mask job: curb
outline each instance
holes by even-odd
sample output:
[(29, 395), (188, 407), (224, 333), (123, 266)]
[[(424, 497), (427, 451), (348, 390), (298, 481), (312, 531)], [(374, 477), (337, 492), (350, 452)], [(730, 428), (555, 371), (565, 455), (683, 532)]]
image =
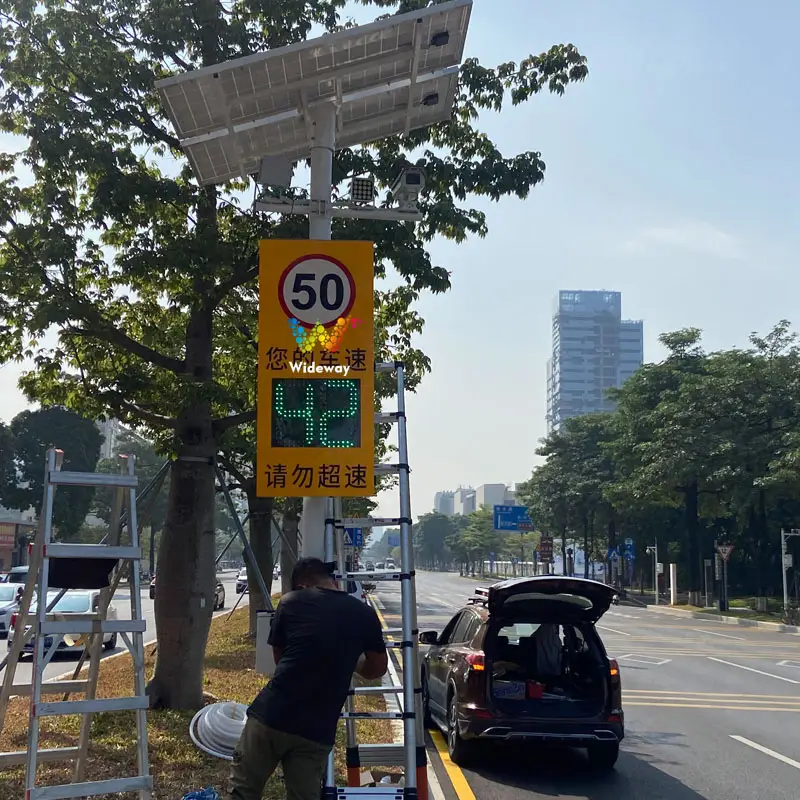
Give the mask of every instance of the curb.
[(781, 623), (775, 623), (757, 620), (705, 613), (698, 611), (693, 611), (668, 607), (647, 606), (648, 610), (655, 613), (684, 617), (742, 627), (754, 627), (792, 635), (800, 635), (800, 627)]

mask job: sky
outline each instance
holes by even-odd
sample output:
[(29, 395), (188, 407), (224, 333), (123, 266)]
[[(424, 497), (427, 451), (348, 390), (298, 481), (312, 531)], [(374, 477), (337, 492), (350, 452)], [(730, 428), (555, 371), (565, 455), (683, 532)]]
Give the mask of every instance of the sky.
[[(746, 345), (750, 332), (766, 332), (782, 318), (799, 325), (800, 270), (796, 270), (800, 203), (796, 147), (800, 108), (795, 83), (796, 30), (800, 29), (800, 2), (785, 0), (756, 4), (742, 0), (564, 0), (475, 0), (465, 54), (489, 66), (543, 52), (556, 43), (573, 43), (588, 59), (589, 74), (585, 83), (569, 86), (564, 97), (542, 94), (521, 106), (483, 114), (478, 124), (507, 156), (527, 150), (539, 151), (547, 166), (545, 179), (526, 200), (469, 201), (487, 214), (489, 236), (459, 244), (438, 240), (429, 247), (435, 262), (451, 271), (452, 290), (443, 295), (423, 297), (418, 307), (427, 324), (417, 343), (432, 358), (432, 371), (407, 403), (413, 515), (431, 511), (435, 491), (485, 483), (515, 483), (531, 476), (538, 440), (545, 435), (546, 361), (550, 353), (552, 304), (558, 290), (595, 289), (621, 291), (624, 317), (644, 320), (646, 361), (662, 358), (658, 334), (689, 326), (702, 328), (707, 350)], [(15, 385), (25, 365), (0, 365), (0, 419), (7, 421), (28, 405)], [(397, 496), (380, 495), (377, 515), (397, 516)], [(368, 22), (378, 11), (372, 8), (358, 10), (357, 22)]]

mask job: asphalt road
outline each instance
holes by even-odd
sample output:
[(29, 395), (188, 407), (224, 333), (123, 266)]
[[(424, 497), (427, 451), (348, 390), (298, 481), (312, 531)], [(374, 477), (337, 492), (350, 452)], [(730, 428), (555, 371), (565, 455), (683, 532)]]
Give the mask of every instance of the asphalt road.
[[(590, 775), (582, 752), (517, 747), (492, 749), (477, 769), (463, 771), (434, 755), (432, 761), (449, 800), (535, 800), (558, 797), (562, 800), (714, 800), (781, 800), (796, 796), (800, 777), (800, 636), (721, 624), (623, 606), (612, 608), (597, 625), (610, 655), (619, 661), (623, 684), (623, 700), (626, 716), (626, 736), (615, 772), (606, 776)], [(417, 572), (419, 630), (440, 630), (471, 594), (476, 582), (452, 574)], [(380, 583), (374, 598), (389, 627), (400, 626), (399, 585)]]
[[(45, 670), (45, 680), (52, 680), (74, 669), (78, 661), (80, 653), (75, 654), (69, 653), (57, 653)], [(143, 615), (147, 622), (147, 629), (144, 637), (145, 643), (152, 642), (156, 637), (154, 601), (149, 599), (149, 582), (146, 582), (142, 595), (142, 607)], [(229, 612), (240, 597), (235, 591), (236, 570), (219, 574), (225, 588), (225, 608), (213, 613), (215, 617)], [(117, 606), (119, 619), (130, 619), (130, 595), (126, 587), (121, 587), (114, 597), (112, 603)], [(26, 683), (31, 681), (31, 657), (27, 656), (18, 664), (14, 683)], [(128, 650), (120, 638), (116, 650), (103, 652), (103, 658)], [(5, 639), (0, 644), (0, 659), (4, 658), (7, 652)], [(248, 599), (246, 594), (238, 607), (247, 606)]]

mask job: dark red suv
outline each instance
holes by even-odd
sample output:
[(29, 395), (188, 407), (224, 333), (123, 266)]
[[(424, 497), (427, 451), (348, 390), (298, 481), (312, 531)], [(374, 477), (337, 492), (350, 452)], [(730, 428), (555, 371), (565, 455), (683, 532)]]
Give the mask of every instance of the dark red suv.
[(481, 741), (548, 741), (586, 748), (592, 767), (608, 770), (615, 765), (624, 731), (619, 665), (608, 657), (595, 624), (611, 605), (615, 594), (614, 588), (592, 580), (557, 576), (509, 579), (476, 591), (471, 601), (452, 618), (441, 633), (423, 631), (419, 638), (421, 645), (431, 645), (422, 657), (422, 685), (426, 724), (436, 724), (446, 734), (449, 754), (456, 764), (470, 761)]

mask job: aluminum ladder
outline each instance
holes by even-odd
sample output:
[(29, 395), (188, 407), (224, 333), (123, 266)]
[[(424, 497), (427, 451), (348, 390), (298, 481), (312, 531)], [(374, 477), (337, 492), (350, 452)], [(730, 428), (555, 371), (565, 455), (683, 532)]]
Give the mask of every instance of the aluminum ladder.
[[(402, 657), (402, 682), (398, 685), (374, 687), (352, 687), (343, 714), (346, 727), (346, 758), (348, 787), (337, 787), (335, 783), (333, 753), (329, 757), (323, 792), (324, 800), (350, 800), (354, 798), (394, 798), (398, 800), (428, 800), (427, 759), (424, 737), (413, 548), (405, 401), (404, 366), (401, 362), (375, 364), (375, 372), (395, 372), (397, 382), (397, 412), (375, 413), (375, 424), (396, 424), (398, 428), (398, 464), (375, 464), (375, 474), (398, 474), (400, 518), (343, 518), (341, 498), (329, 498), (326, 513), (325, 544), (327, 562), (337, 562), (336, 579), (342, 581), (399, 581), (401, 590), (402, 628), (385, 630), (388, 648), (399, 650)], [(388, 525), (400, 527), (400, 570), (389, 572), (346, 571), (344, 528), (369, 528)], [(366, 718), (400, 720), (403, 726), (403, 742), (391, 744), (357, 744), (356, 721)], [(403, 785), (360, 787), (361, 767), (404, 766)], [(399, 711), (355, 712), (354, 699), (357, 695), (393, 695), (401, 698)], [(393, 639), (399, 633), (399, 642)]]
[[(11, 695), (30, 695), (28, 746), (26, 751), (0, 753), (0, 768), (26, 765), (25, 800), (63, 800), (137, 791), (140, 800), (153, 800), (153, 781), (149, 768), (146, 713), (150, 701), (146, 694), (143, 637), (147, 626), (141, 609), (140, 545), (136, 509), (136, 491), (138, 484), (133, 456), (120, 458), (128, 468), (116, 474), (62, 471), (63, 451), (52, 448), (47, 452), (42, 513), (34, 542), (30, 547), (29, 572), (18, 612), (15, 633), (0, 694), (0, 730)], [(56, 486), (116, 488), (108, 544), (78, 544), (53, 542), (53, 505)], [(137, 762), (138, 775), (97, 781), (84, 781), (92, 716), (95, 712), (136, 711)], [(121, 698), (96, 699), (96, 692), (104, 633), (119, 634), (133, 657), (135, 695)], [(89, 667), (87, 679), (44, 683), (44, 671), (65, 635), (80, 634), (88, 637)], [(40, 750), (40, 719), (44, 717), (82, 714), (78, 746)], [(64, 616), (50, 612), (64, 593), (70, 590), (101, 590), (97, 612)], [(128, 562), (131, 605), (131, 620), (107, 620), (108, 604)], [(76, 761), (71, 784), (36, 786), (37, 766), (43, 762)], [(31, 684), (13, 684), (14, 674), (23, 645), (33, 637), (33, 675)], [(127, 522), (131, 544), (120, 545), (120, 522), (125, 489), (128, 495)], [(43, 694), (66, 694), (62, 701), (42, 701)], [(84, 700), (66, 701), (69, 693), (83, 693)], [(35, 589), (37, 605), (34, 616), (29, 613)], [(58, 590), (57, 596), (47, 604), (54, 590)]]

